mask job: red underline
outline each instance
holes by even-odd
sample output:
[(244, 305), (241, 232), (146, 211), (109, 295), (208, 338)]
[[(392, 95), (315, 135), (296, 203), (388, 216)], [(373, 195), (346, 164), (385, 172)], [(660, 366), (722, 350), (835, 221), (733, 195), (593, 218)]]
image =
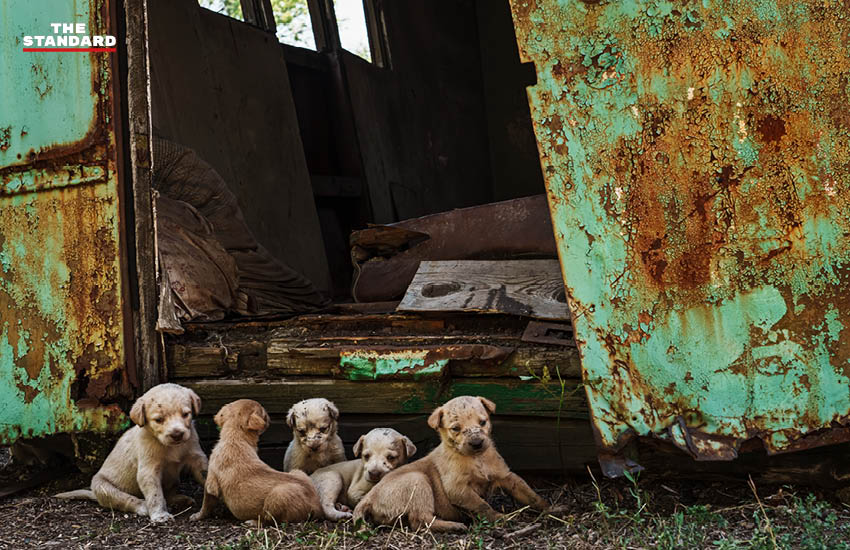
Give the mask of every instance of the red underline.
[(23, 52), (116, 52), (116, 48), (111, 48), (23, 48)]

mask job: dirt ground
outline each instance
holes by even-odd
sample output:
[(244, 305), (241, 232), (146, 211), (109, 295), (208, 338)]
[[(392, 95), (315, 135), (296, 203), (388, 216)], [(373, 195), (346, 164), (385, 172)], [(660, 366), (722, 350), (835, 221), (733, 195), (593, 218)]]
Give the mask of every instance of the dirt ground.
[[(0, 499), (0, 548), (59, 548), (66, 549), (126, 548), (165, 549), (191, 548), (218, 549), (325, 548), (380, 549), (447, 548), (467, 549), (528, 548), (623, 549), (652, 548), (772, 549), (845, 549), (850, 539), (850, 509), (838, 501), (834, 494), (777, 486), (751, 487), (747, 481), (714, 483), (660, 479), (651, 476), (613, 481), (586, 477), (564, 480), (530, 480), (549, 501), (567, 505), (569, 512), (559, 517), (547, 516), (520, 509), (507, 497), (497, 494), (490, 500), (496, 508), (510, 513), (508, 519), (492, 526), (476, 521), (465, 535), (437, 535), (426, 531), (414, 533), (401, 527), (363, 528), (346, 523), (317, 522), (263, 529), (247, 528), (222, 511), (216, 519), (192, 523), (187, 518), (196, 508), (178, 512), (175, 521), (164, 525), (152, 525), (147, 519), (102, 509), (92, 502), (58, 500), (50, 497), (56, 492), (86, 486), (89, 477), (78, 473), (66, 475), (35, 488)], [(0, 449), (0, 488), (16, 479), (26, 479), (40, 473), (36, 470), (12, 464), (7, 450)], [(202, 491), (194, 482), (186, 482), (180, 489), (200, 502)]]

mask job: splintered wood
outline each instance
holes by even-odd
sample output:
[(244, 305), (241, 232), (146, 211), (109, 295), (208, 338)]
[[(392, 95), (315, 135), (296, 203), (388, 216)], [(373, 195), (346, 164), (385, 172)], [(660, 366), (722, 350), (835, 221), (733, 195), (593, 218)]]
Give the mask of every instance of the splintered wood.
[(439, 312), (455, 311), (510, 314), (550, 320), (570, 320), (559, 263), (555, 260), (514, 260), (510, 261), (423, 261), (399, 307), (399, 311)]

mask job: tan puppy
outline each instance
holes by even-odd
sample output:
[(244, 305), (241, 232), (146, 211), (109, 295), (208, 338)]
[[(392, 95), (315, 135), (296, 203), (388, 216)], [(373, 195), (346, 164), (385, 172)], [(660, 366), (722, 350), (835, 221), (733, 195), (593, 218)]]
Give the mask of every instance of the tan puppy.
[(538, 495), (518, 476), (511, 472), (490, 439), (491, 427), (489, 415), (495, 411), (495, 404), (483, 397), (462, 396), (451, 400), (435, 410), (428, 419), (428, 425), (439, 432), (441, 444), (425, 457), (388, 473), (360, 502), (355, 509), (354, 518), (366, 518), (378, 523), (389, 524), (404, 516), (413, 528), (428, 527), (436, 531), (462, 531), (467, 528), (460, 522), (465, 515), (482, 516), (491, 521), (502, 517), (481, 497), (497, 487), (503, 488), (521, 503), (542, 511), (548, 508), (547, 502)]
[(191, 390), (175, 384), (168, 383), (153, 387), (136, 401), (130, 412), (130, 418), (136, 425), (123, 434), (91, 482), (91, 490), (80, 490), (57, 494), (58, 498), (96, 500), (102, 507), (149, 516), (152, 522), (162, 522), (173, 518), (166, 506), (182, 508), (190, 506), (195, 502), (190, 497), (175, 493), (181, 472), (186, 467), (202, 486), (208, 461), (200, 446), (192, 419), (200, 411), (201, 399)]
[[(362, 498), (385, 474), (406, 463), (409, 458), (415, 454), (416, 448), (410, 439), (393, 429), (387, 428), (376, 428), (359, 438), (353, 448), (354, 456), (363, 458), (338, 463), (319, 469), (310, 476), (318, 491), (325, 517), (335, 521), (350, 518), (352, 515), (350, 511)], [(341, 511), (336, 508), (337, 502), (341, 505)]]
[(284, 457), (283, 470), (288, 471), (299, 469), (309, 474), (322, 467), (344, 461), (345, 455), (342, 442), (337, 433), (337, 420), (340, 413), (333, 403), (323, 398), (314, 398), (301, 401), (292, 406), (287, 415), (287, 424), (292, 428), (293, 438), (288, 447)]
[(211, 454), (202, 507), (200, 511), (190, 517), (193, 521), (208, 517), (220, 498), (237, 519), (258, 521), (294, 522), (323, 517), (318, 493), (306, 474), (297, 470), (290, 473), (279, 472), (265, 464), (257, 455), (258, 439), (270, 424), (267, 412), (257, 401), (242, 399), (227, 404), (215, 415), (214, 420), (221, 429), (219, 439)]

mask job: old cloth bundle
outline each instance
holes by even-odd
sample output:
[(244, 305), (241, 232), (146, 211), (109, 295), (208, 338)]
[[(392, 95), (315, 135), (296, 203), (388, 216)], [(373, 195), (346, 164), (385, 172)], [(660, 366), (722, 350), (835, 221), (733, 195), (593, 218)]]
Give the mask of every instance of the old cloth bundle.
[(153, 187), (157, 194), (155, 205), (160, 273), (160, 309), (157, 330), (182, 333), (181, 321), (201, 321), (218, 320), (233, 314), (250, 317), (295, 314), (317, 310), (328, 303), (309, 280), (275, 258), (255, 240), (244, 220), (236, 198), (216, 171), (192, 150), (164, 139), (153, 137)]

